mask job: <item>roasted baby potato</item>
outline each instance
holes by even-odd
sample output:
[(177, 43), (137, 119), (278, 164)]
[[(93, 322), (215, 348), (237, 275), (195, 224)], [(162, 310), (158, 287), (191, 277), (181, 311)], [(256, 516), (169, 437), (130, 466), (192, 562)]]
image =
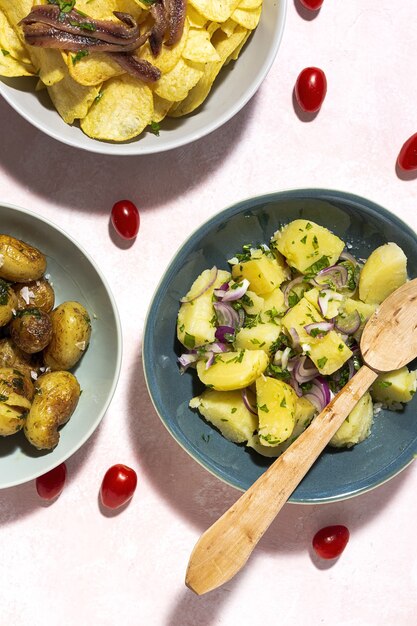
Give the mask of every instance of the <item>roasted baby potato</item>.
[(18, 348), (13, 342), (9, 336), (0, 340), (0, 368), (12, 368), (18, 370), (30, 378), (31, 376), (31, 371), (37, 373), (41, 364), (38, 357), (27, 354)]
[(79, 302), (68, 301), (59, 305), (50, 315), (52, 324), (52, 338), (44, 352), (44, 364), (52, 370), (70, 370), (79, 360), (88, 346), (91, 333), (91, 323), (89, 315), (86, 309)]
[(31, 378), (21, 371), (14, 368), (5, 367), (0, 369), (0, 395), (6, 396), (12, 400), (14, 405), (29, 408), (34, 395), (34, 387)]
[(12, 317), (17, 305), (17, 299), (14, 292), (11, 287), (8, 283), (1, 279), (0, 280), (0, 327), (8, 324)]
[(44, 278), (41, 279), (24, 283), (15, 283), (12, 288), (17, 297), (17, 310), (21, 310), (29, 308), (36, 308), (48, 314), (54, 307), (55, 296), (54, 291), (50, 283)]
[(24, 433), (29, 442), (38, 449), (53, 449), (58, 443), (60, 435), (57, 429), (68, 421), (76, 408), (80, 394), (80, 386), (74, 375), (66, 371), (55, 371), (44, 374), (37, 379), (34, 398), (24, 426)]
[(44, 349), (52, 339), (52, 324), (49, 314), (34, 308), (32, 309), (25, 309), (17, 312), (10, 325), (10, 334), (12, 339), (18, 348), (29, 354), (37, 353)]
[(4, 437), (12, 435), (21, 430), (25, 422), (27, 411), (11, 405), (7, 402), (3, 401), (0, 395), (0, 436)]
[(9, 235), (0, 234), (0, 278), (12, 282), (21, 282), (37, 280), (43, 275), (46, 269), (46, 258), (37, 248), (33, 247), (28, 244)]

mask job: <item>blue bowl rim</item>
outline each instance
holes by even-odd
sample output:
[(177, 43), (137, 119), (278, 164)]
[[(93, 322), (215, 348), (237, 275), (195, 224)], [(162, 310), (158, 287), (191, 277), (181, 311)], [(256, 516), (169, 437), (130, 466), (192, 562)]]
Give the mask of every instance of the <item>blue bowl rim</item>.
[[(145, 318), (143, 337), (143, 370), (148, 393), (156, 412), (164, 426), (175, 440), (187, 454), (219, 480), (240, 491), (245, 491), (241, 486), (219, 474), (200, 457), (189, 449), (170, 427), (168, 422), (163, 416), (153, 396), (149, 380), (152, 359), (147, 357), (150, 353), (151, 337), (150, 322), (152, 311), (157, 306), (158, 295), (162, 293), (161, 287), (165, 284), (170, 284), (175, 266), (179, 258), (189, 253), (195, 245), (195, 236), (201, 238), (221, 221), (225, 221), (242, 212), (266, 203), (276, 201), (283, 198), (287, 200), (296, 199), (319, 199), (323, 201), (341, 201), (359, 205), (367, 212), (389, 220), (397, 224), (400, 229), (417, 237), (417, 232), (396, 215), (380, 205), (362, 196), (344, 191), (318, 187), (316, 188), (295, 188), (266, 193), (261, 195), (247, 197), (221, 210), (200, 225), (190, 234), (173, 255), (153, 293)], [(399, 474), (412, 463), (416, 455), (409, 456), (409, 450), (404, 450), (391, 465), (393, 470), (388, 472), (383, 479), (374, 484), (364, 484), (356, 489), (324, 498), (315, 498), (303, 499), (292, 496), (288, 499), (289, 503), (306, 505), (327, 504), (334, 502), (347, 500), (371, 491), (384, 484)]]

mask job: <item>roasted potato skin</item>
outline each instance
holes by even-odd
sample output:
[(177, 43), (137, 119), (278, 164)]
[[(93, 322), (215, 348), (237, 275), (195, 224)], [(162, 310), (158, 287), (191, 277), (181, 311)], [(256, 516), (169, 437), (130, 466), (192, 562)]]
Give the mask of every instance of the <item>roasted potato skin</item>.
[(9, 235), (4, 234), (0, 234), (0, 253), (1, 257), (0, 274), (0, 278), (12, 282), (20, 282), (33, 281), (39, 279), (44, 273), (46, 269), (46, 258), (37, 248), (33, 247), (26, 243)]
[(37, 379), (35, 389), (35, 395), (24, 425), (24, 433), (29, 442), (38, 449), (53, 449), (58, 443), (60, 435), (57, 429), (69, 420), (77, 405), (80, 394), (80, 386), (74, 375), (66, 371), (55, 371), (44, 374)]
[(31, 378), (26, 373), (11, 367), (2, 367), (0, 370), (0, 396), (14, 397), (14, 405), (29, 408), (34, 395), (35, 391)]
[(27, 411), (22, 411), (19, 409), (5, 403), (0, 400), (0, 436), (4, 437), (12, 435), (21, 430), (24, 425), (27, 413)]
[(10, 324), (10, 335), (15, 344), (23, 351), (29, 354), (33, 354), (42, 351), (48, 345), (52, 338), (52, 323), (49, 314), (37, 309), (25, 309), (18, 312)]
[(91, 323), (89, 315), (86, 309), (80, 303), (72, 301), (67, 301), (55, 308), (50, 315), (52, 324), (52, 339), (45, 349), (43, 354), (45, 365), (54, 371), (59, 370), (69, 370), (77, 363), (87, 348), (89, 343), (91, 332)]
[(13, 311), (15, 311), (17, 306), (17, 299), (15, 294), (13, 290), (10, 285), (6, 282), (0, 278), (0, 327), (4, 326), (9, 323), (13, 316)]
[[(34, 281), (30, 281), (23, 283), (15, 283), (12, 287), (17, 299), (17, 310), (23, 310), (29, 308), (35, 308), (47, 313), (51, 312), (54, 306), (55, 300), (55, 296), (53, 288), (49, 282), (44, 278)], [(22, 296), (22, 291), (27, 289), (27, 291), (29, 302)]]
[(0, 340), (0, 368), (12, 368), (18, 370), (30, 378), (32, 372), (38, 373), (41, 363), (39, 359), (39, 355), (29, 355), (16, 346), (10, 337), (6, 337)]

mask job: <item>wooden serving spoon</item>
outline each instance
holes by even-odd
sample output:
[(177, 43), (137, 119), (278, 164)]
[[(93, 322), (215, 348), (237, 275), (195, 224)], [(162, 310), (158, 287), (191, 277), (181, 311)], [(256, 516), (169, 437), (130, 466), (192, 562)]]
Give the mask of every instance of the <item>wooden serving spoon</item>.
[(237, 501), (229, 510), (202, 535), (191, 554), (186, 575), (186, 585), (197, 594), (203, 594), (218, 587), (232, 578), (244, 565), (256, 545), (287, 500), (356, 404), (376, 379), (379, 372), (391, 371), (402, 367), (417, 356), (417, 278), (406, 283), (389, 296), (374, 313), (365, 326), (360, 343), (364, 364), (359, 370), (299, 437)]

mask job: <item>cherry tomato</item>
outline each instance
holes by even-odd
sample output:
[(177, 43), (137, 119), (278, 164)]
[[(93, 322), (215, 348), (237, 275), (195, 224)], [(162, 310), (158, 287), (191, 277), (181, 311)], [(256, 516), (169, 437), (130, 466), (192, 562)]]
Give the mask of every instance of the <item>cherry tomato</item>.
[(111, 221), (117, 233), (123, 238), (129, 240), (135, 238), (138, 234), (140, 223), (140, 216), (137, 207), (130, 200), (122, 200), (115, 203), (111, 212)]
[(297, 79), (295, 87), (295, 93), (298, 104), (305, 112), (315, 112), (319, 110), (325, 98), (327, 90), (327, 82), (325, 74), (321, 69), (314, 67), (309, 67), (302, 70)]
[(63, 463), (36, 479), (36, 487), (38, 495), (45, 500), (52, 500), (61, 494), (65, 484), (67, 471), (65, 463)]
[(135, 471), (126, 465), (120, 464), (116, 464), (108, 469), (103, 479), (100, 491), (100, 495), (102, 503), (106, 508), (117, 509), (123, 505), (131, 499), (135, 491), (137, 484), (137, 476)]
[(399, 167), (406, 171), (413, 170), (417, 169), (417, 132), (406, 141), (400, 151), (397, 161)]
[(333, 559), (338, 557), (344, 550), (349, 540), (350, 534), (348, 528), (342, 525), (334, 525), (332, 526), (324, 527), (316, 533), (313, 539), (313, 547), (318, 556), (324, 559)]
[(320, 9), (322, 5), (324, 0), (300, 0), (301, 4), (307, 9), (314, 11)]

